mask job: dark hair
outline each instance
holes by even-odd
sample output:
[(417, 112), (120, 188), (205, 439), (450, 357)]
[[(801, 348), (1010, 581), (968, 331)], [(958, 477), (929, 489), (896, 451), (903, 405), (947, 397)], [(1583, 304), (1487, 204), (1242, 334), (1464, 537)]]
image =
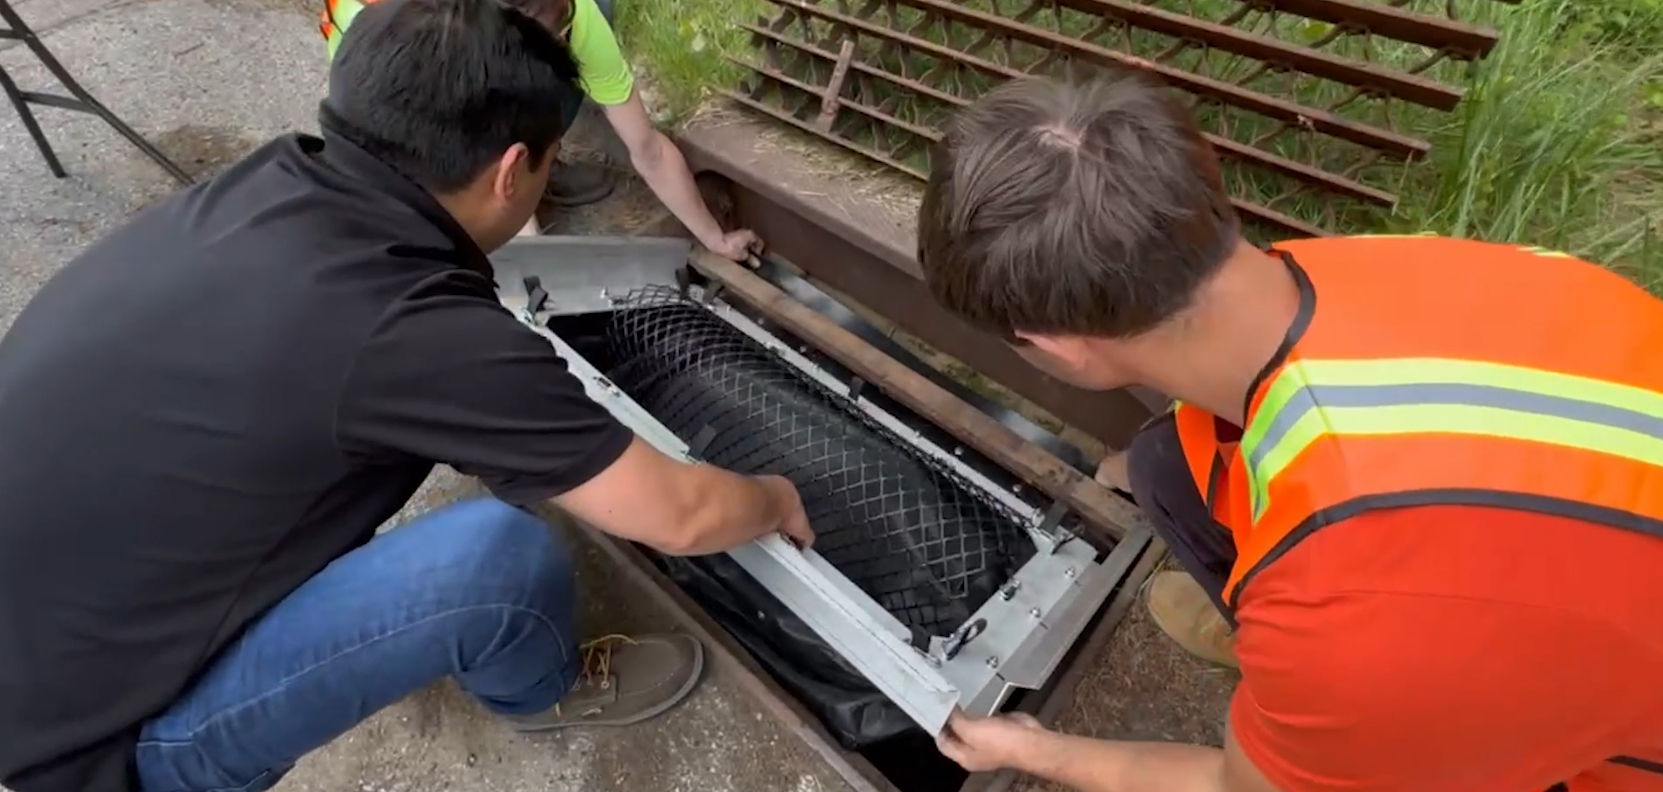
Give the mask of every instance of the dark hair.
[(541, 23), (558, 35), (571, 20), (573, 13), (572, 0), (501, 0), (507, 5), (518, 10)]
[(1239, 224), (1221, 182), (1217, 159), (1187, 110), (1163, 85), (1139, 72), (1119, 71), (1055, 80), (1032, 78), (1005, 83), (956, 115), (933, 153), (930, 176), (920, 211), (919, 259), (932, 293), (945, 307), (981, 327), (1013, 339), (1015, 331), (1124, 338), (1145, 332), (1187, 307), (1202, 284), (1218, 269), (1239, 239)]
[(515, 143), (524, 143), (539, 158), (566, 132), (561, 108), (577, 88), (578, 70), (569, 50), (545, 26), (498, 0), (383, 0), (366, 5), (347, 29), (331, 66), (328, 107), (344, 136), (430, 190), (450, 193), (466, 186)]

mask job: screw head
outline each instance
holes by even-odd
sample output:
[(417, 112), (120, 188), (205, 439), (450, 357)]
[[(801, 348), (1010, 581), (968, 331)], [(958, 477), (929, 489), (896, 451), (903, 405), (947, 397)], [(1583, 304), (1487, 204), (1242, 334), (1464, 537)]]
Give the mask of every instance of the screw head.
[(1071, 579), (1075, 577), (1076, 573), (1075, 569), (1071, 568), (1067, 568), (1064, 573), (1065, 577)]
[(999, 664), (998, 658), (989, 656), (986, 661), (986, 665), (990, 668), (997, 668)]
[(1029, 610), (1029, 615), (1033, 618), (1040, 618), (1042, 614), (1039, 608), (1033, 608)]

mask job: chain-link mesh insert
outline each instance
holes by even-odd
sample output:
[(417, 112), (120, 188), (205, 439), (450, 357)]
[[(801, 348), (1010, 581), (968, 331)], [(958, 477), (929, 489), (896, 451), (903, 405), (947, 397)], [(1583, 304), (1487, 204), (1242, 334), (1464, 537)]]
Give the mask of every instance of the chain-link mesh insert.
[(830, 391), (703, 306), (666, 287), (648, 287), (620, 300), (606, 331), (614, 383), (685, 441), (705, 440), (697, 455), (707, 462), (742, 473), (783, 475), (797, 486), (817, 536), (815, 549), (888, 612), (910, 627), (919, 646), (930, 635), (945, 635), (962, 624), (1035, 550), (1013, 516), (950, 471), (892, 434), (843, 397)]

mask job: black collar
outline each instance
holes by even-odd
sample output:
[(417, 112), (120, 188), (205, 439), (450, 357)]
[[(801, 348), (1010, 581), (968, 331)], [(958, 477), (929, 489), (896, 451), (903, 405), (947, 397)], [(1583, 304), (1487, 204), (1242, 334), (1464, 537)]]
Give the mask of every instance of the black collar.
[(411, 208), (441, 231), (454, 244), (458, 265), (494, 279), (493, 269), (488, 257), (448, 211), (426, 189), (391, 165), (381, 160), (350, 139), (351, 126), (330, 109), (326, 103), (321, 103), (319, 113), (321, 142), (312, 153), (330, 167)]
[(1297, 313), (1287, 330), (1280, 346), (1255, 377), (1247, 392), (1244, 404), (1243, 421), (1247, 422), (1253, 399), (1270, 375), (1284, 364), (1295, 346), (1302, 338), (1311, 323), (1316, 307), (1316, 292), (1307, 274), (1289, 252), (1270, 249), (1269, 254), (1279, 256), (1295, 282), (1299, 292), (1299, 305)]

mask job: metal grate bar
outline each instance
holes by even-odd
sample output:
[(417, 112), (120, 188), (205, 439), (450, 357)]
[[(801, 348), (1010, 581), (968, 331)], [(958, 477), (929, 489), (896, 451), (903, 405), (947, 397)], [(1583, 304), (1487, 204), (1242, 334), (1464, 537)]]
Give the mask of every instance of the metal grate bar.
[(1445, 112), (1458, 104), (1464, 92), (1448, 82), (1459, 65), (1491, 51), (1497, 34), (1458, 18), (1454, 0), (1068, 0), (768, 0), (777, 9), (773, 16), (747, 26), (761, 57), (743, 63), (749, 77), (730, 95), (743, 104), (916, 178), (928, 173), (929, 152), (948, 116), (1005, 80), (1057, 72), (1075, 62), (1143, 69), (1188, 95), (1206, 138), (1221, 157), (1234, 204), (1250, 223), (1278, 234), (1319, 235), (1361, 222), (1368, 213), (1395, 206), (1400, 166), (1425, 156), (1428, 142), (1403, 132), (1405, 113)]

